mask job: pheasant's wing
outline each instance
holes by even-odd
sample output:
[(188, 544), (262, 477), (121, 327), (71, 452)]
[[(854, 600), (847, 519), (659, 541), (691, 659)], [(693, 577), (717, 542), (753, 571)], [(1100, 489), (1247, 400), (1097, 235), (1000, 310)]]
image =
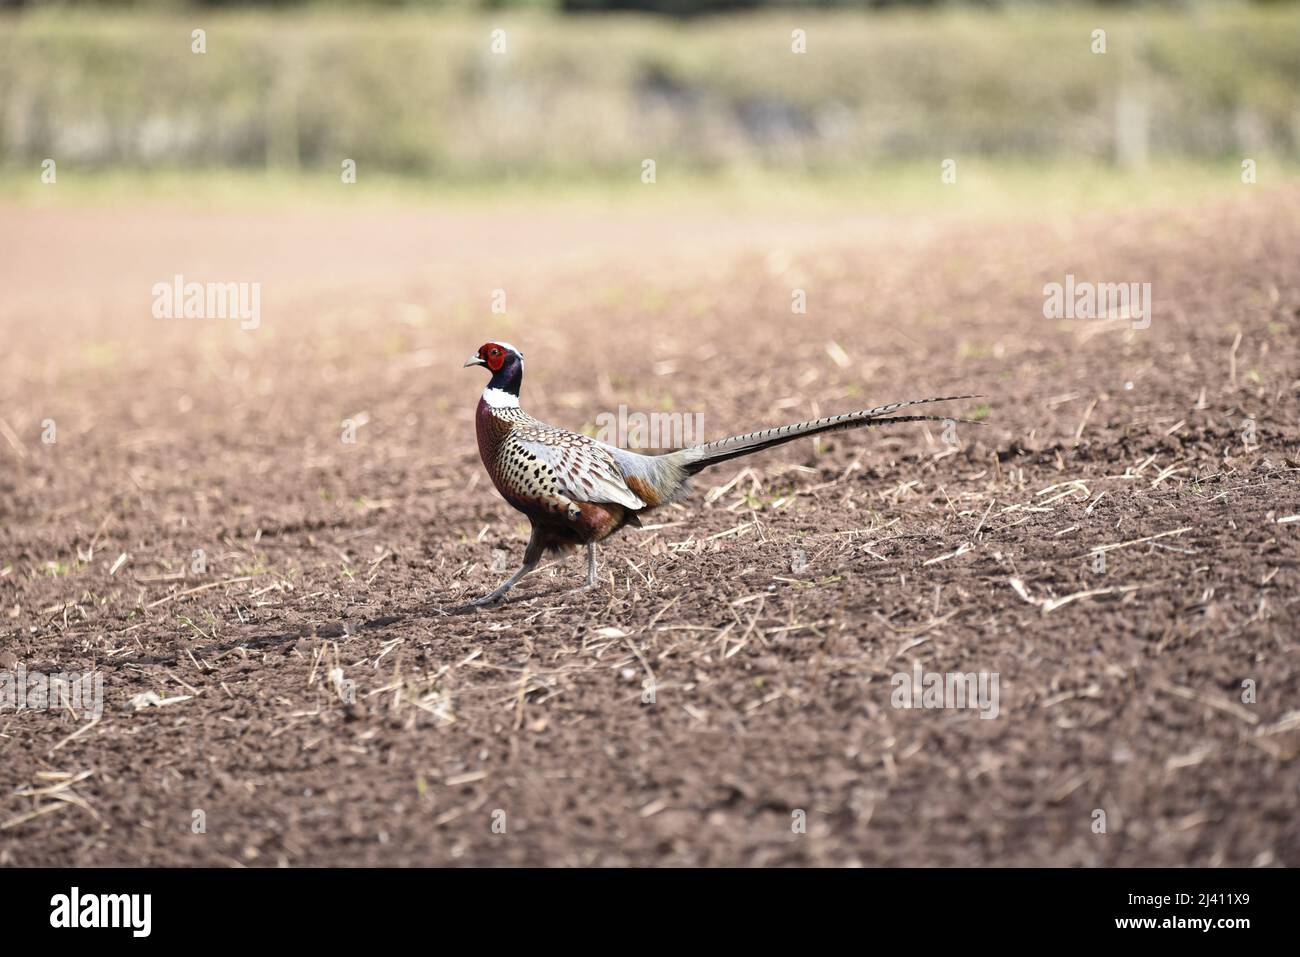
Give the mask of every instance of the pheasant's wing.
[(534, 456), (537, 463), (546, 469), (561, 493), (576, 502), (615, 503), (637, 511), (648, 505), (629, 488), (610, 450), (591, 438), (561, 429), (516, 427), (513, 437), (525, 455)]

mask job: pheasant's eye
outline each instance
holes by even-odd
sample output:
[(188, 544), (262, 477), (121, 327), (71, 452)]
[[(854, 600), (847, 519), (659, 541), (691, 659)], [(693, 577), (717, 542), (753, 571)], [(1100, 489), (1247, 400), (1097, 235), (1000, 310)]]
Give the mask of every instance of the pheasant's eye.
[(495, 356), (499, 355), (499, 350), (495, 348), (494, 347), (491, 351), (491, 355), (495, 357)]

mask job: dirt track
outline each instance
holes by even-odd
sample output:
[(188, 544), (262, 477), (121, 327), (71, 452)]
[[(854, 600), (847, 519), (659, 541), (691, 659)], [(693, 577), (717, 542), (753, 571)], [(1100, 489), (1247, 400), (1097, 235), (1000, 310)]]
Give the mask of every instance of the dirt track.
[[(1300, 427), (1300, 194), (1292, 190), (1204, 208), (1023, 225), (826, 223), (590, 222), (346, 213), (291, 216), (0, 210), (0, 338), (0, 670), (103, 672), (106, 710), (89, 729), (66, 713), (0, 710), (0, 864), (1300, 864), (1300, 521)], [(474, 447), (472, 412), (483, 380), (460, 363), (487, 337), (508, 338), (527, 354), (524, 406), (544, 420), (579, 429), (607, 410), (703, 412), (710, 437), (928, 393), (983, 392), (954, 449), (924, 427), (831, 436), (704, 473), (693, 499), (601, 549), (603, 587), (580, 593), (581, 559), (548, 564), (497, 610), (439, 613), (494, 586), (520, 555), (527, 525), (490, 488)], [(231, 320), (154, 320), (150, 287), (175, 275), (262, 283), (261, 326), (245, 333)], [(1153, 324), (1044, 320), (1042, 286), (1070, 274), (1098, 281), (1151, 281)], [(892, 708), (893, 674), (924, 670), (998, 673), (1000, 713)], [(126, 702), (149, 691), (176, 702), (131, 712)], [(791, 289), (807, 290), (808, 315), (791, 314)], [(507, 291), (507, 315), (489, 311), (496, 288)], [(343, 419), (358, 424), (355, 444), (341, 442)]]

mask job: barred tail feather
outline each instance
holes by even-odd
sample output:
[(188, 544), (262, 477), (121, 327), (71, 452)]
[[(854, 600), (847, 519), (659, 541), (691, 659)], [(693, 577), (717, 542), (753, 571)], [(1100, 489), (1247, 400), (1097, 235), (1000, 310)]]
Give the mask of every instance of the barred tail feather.
[(974, 394), (903, 401), (868, 410), (858, 411), (731, 437), (682, 450), (673, 454), (678, 464), (687, 475), (693, 475), (706, 468), (735, 458), (755, 453), (797, 439), (830, 432), (915, 421), (948, 421), (950, 417), (930, 415), (891, 415), (896, 411), (909, 407), (932, 403), (977, 398)]

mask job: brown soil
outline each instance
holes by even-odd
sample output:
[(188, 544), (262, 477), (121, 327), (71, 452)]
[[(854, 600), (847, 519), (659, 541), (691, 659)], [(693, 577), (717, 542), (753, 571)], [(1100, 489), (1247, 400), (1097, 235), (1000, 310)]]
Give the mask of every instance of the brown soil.
[[(0, 669), (103, 672), (106, 710), (94, 725), (64, 711), (0, 712), (0, 864), (801, 864), (1300, 865), (1300, 521), (1300, 420), (1300, 193), (1283, 191), (1203, 208), (1021, 224), (627, 220), (330, 213), (0, 210), (0, 587)], [(581, 593), (582, 558), (549, 562), (498, 609), (441, 613), (495, 585), (521, 555), (527, 527), (493, 492), (476, 454), (472, 417), (483, 376), (460, 362), (486, 338), (508, 338), (527, 354), (524, 406), (544, 420), (578, 429), (616, 410), (703, 412), (710, 437), (926, 394), (981, 392), (955, 449), (919, 425), (800, 443), (703, 474), (693, 498), (602, 547), (602, 587)], [(262, 283), (262, 326), (244, 333), (230, 320), (154, 320), (150, 287), (175, 275)], [(1042, 285), (1070, 274), (1094, 281), (1151, 281), (1153, 324), (1043, 319)], [(892, 675), (924, 670), (999, 673), (1000, 713), (893, 708)], [(180, 701), (129, 711), (144, 692)], [(808, 314), (791, 314), (793, 288), (807, 291)], [(343, 419), (361, 422), (354, 445), (341, 442)], [(507, 290), (507, 315), (489, 309), (496, 288)]]

